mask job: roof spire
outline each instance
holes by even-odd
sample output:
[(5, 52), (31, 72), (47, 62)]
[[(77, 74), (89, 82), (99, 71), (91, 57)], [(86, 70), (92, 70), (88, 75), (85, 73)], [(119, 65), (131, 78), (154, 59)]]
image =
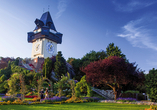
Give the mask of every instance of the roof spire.
[(49, 11), (44, 13), (43, 14), (40, 19), (41, 20), (37, 19), (35, 21), (36, 26), (37, 25), (35, 29), (35, 30), (44, 26), (47, 26), (51, 29), (55, 31), (56, 31), (56, 29), (53, 22), (50, 14)]
[(50, 4), (49, 6), (48, 4), (48, 12), (49, 10)]
[(43, 7), (43, 14), (45, 10), (44, 9)]

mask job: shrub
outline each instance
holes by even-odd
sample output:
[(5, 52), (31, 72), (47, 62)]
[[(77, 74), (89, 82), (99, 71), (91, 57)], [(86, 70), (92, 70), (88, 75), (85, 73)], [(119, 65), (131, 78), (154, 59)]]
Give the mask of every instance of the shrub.
[(53, 97), (54, 93), (52, 92), (50, 92), (49, 95), (49, 97)]
[(124, 102), (133, 102), (138, 101), (134, 98), (117, 98), (117, 101)]
[(29, 96), (30, 95), (24, 97), (26, 98), (30, 98), (39, 97), (35, 95)]
[(15, 102), (21, 102), (21, 99), (19, 98), (14, 101)]
[[(59, 93), (58, 93), (54, 96), (59, 96)], [(61, 96), (65, 96), (65, 94), (61, 94)]]
[(65, 97), (69, 98), (72, 96), (70, 95), (68, 95)]
[(62, 101), (65, 101), (70, 98), (63, 96), (61, 98)]
[(36, 97), (35, 97), (31, 100), (34, 101), (40, 101), (40, 98)]
[(138, 95), (138, 100), (144, 100), (145, 98), (143, 94), (141, 93), (139, 94)]
[(8, 102), (8, 101), (12, 102), (15, 101), (16, 98), (9, 96), (3, 96), (2, 99), (2, 101)]
[(89, 102), (96, 102), (100, 100), (102, 100), (102, 98), (94, 97), (84, 97), (82, 98)]
[(150, 106), (150, 109), (157, 110), (157, 106)]
[(29, 92), (25, 95), (30, 96), (38, 95), (38, 93), (33, 91), (31, 92)]
[(157, 106), (152, 106), (151, 104), (150, 108), (146, 108), (143, 110), (157, 110)]
[(76, 83), (75, 91), (75, 95), (76, 97), (80, 97), (82, 94), (81, 93), (85, 94), (88, 98), (89, 97), (92, 96), (92, 92), (91, 87), (88, 83), (87, 85), (86, 79), (86, 75), (85, 75), (81, 78), (80, 82)]
[(45, 102), (50, 102), (61, 101), (62, 99), (62, 98), (55, 96), (51, 98), (40, 99), (42, 100), (40, 101), (47, 103)]
[(71, 98), (66, 100), (65, 102), (68, 103), (73, 103), (74, 102), (75, 103), (82, 102), (84, 101), (80, 98), (78, 97), (72, 98), (71, 96)]
[(4, 93), (0, 93), (0, 96), (5, 96), (5, 94)]
[(139, 91), (132, 90), (128, 90), (123, 93), (139, 93)]

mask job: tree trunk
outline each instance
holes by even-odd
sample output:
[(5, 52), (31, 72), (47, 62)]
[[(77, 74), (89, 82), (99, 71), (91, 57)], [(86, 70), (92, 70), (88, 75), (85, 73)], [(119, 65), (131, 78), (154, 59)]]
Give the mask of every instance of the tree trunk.
[(117, 91), (115, 94), (115, 101), (117, 98)]
[(62, 87), (59, 87), (59, 97), (63, 96), (62, 95)]
[(116, 90), (119, 90), (119, 84), (117, 88), (114, 84), (114, 86), (112, 86), (109, 84), (107, 84), (108, 86), (112, 88), (115, 96), (115, 101), (117, 99), (118, 95), (118, 91)]
[(117, 93), (118, 93), (116, 89), (116, 87), (111, 88), (113, 89), (115, 96), (115, 101), (117, 98)]

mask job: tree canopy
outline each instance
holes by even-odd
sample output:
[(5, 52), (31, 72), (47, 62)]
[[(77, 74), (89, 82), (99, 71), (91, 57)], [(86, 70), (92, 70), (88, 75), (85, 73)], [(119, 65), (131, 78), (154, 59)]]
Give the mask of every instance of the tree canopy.
[(72, 65), (73, 68), (76, 75), (75, 74), (75, 79), (78, 80), (80, 80), (83, 75), (84, 77), (85, 73), (80, 70), (81, 67), (85, 67), (86, 66), (91, 62), (97, 61), (101, 59), (105, 59), (107, 56), (106, 52), (102, 50), (103, 51), (99, 51), (97, 52), (93, 50), (88, 53), (84, 55), (86, 56), (84, 56), (80, 59), (70, 58), (67, 60), (68, 63)]
[(107, 56), (119, 56), (121, 58), (126, 59), (124, 54), (122, 54), (121, 50), (117, 47), (119, 46), (114, 46), (114, 43), (110, 43), (107, 47), (106, 50)]
[(153, 68), (154, 69), (150, 70), (148, 74), (147, 73), (145, 77), (146, 79), (145, 83), (146, 87), (146, 90), (149, 95), (149, 98), (153, 100), (153, 101), (157, 101), (157, 87), (156, 89), (157, 85), (157, 69)]
[(117, 56), (111, 56), (107, 58), (106, 59), (93, 62), (92, 62), (84, 68), (82, 68), (82, 71), (86, 73), (86, 78), (87, 82), (88, 82), (94, 85), (95, 86), (99, 86), (101, 84), (107, 85), (112, 88), (115, 94), (115, 100), (119, 94), (121, 87), (122, 84), (129, 84), (127, 83), (131, 82), (135, 84), (144, 80), (144, 75), (142, 71), (139, 71), (139, 69), (137, 69), (137, 67), (130, 63), (126, 63), (124, 59)]
[(88, 53), (87, 53), (80, 59), (70, 58), (66, 61), (70, 64), (71, 64), (74, 70), (76, 75), (75, 78), (78, 80), (80, 80), (83, 75), (84, 77), (85, 73), (80, 70), (80, 68), (85, 67), (92, 62), (97, 61), (101, 59), (102, 60), (110, 56), (117, 56), (126, 60), (127, 61), (125, 56), (118, 47), (119, 46), (115, 46), (114, 43), (110, 43), (106, 49), (106, 52), (103, 50), (97, 52), (93, 50)]

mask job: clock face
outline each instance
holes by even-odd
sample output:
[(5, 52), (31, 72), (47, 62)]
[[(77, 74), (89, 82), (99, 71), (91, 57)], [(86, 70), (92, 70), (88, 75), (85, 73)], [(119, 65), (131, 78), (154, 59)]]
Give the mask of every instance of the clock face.
[(46, 49), (49, 54), (53, 54), (54, 52), (54, 45), (52, 43), (48, 42), (46, 45)]
[(40, 43), (36, 43), (35, 46), (35, 52), (39, 52), (40, 48)]

